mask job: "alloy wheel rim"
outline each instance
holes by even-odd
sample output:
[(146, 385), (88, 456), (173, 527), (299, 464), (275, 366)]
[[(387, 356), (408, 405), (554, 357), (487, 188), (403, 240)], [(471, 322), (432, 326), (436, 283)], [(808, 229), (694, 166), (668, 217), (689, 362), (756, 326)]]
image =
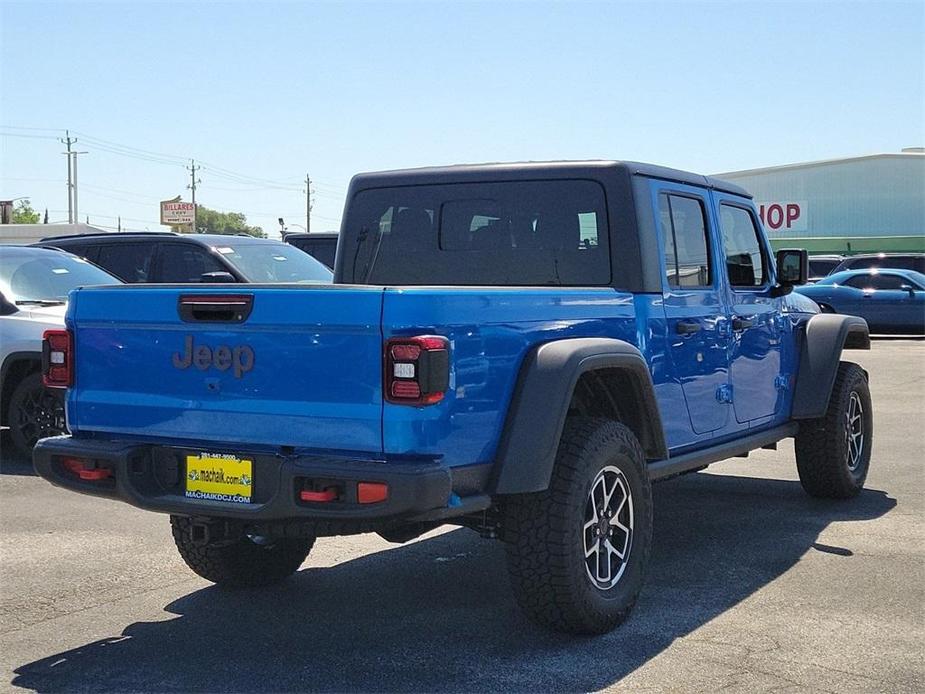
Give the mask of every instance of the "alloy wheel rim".
[(625, 571), (632, 546), (634, 517), (633, 502), (630, 488), (625, 476), (619, 468), (611, 465), (600, 470), (591, 485), (586, 503), (582, 537), (586, 574), (594, 586), (602, 590), (608, 590), (618, 583)]
[(858, 392), (852, 391), (850, 395), (845, 424), (846, 460), (848, 468), (852, 472), (856, 471), (861, 462), (864, 445), (863, 406)]
[(53, 394), (43, 388), (31, 391), (17, 407), (18, 423), (24, 440), (31, 446), (42, 438), (62, 433), (64, 429), (64, 415), (62, 405)]

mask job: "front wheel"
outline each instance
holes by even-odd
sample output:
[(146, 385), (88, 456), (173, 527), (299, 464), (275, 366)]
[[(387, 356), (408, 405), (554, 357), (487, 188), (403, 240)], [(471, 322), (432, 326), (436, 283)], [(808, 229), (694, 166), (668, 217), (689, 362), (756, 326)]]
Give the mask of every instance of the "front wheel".
[(650, 485), (641, 446), (631, 430), (622, 424), (609, 420), (576, 418), (568, 422), (562, 436), (549, 488), (545, 492), (512, 496), (503, 502), (503, 531), (512, 586), (519, 604), (533, 620), (554, 630), (580, 634), (606, 634), (626, 619), (641, 589), (650, 552), (652, 529), (652, 506)]
[(39, 439), (64, 433), (65, 429), (63, 398), (59, 391), (46, 388), (43, 384), (41, 374), (36, 372), (28, 375), (20, 381), (12, 393), (9, 405), (8, 420), (12, 442), (18, 453), (27, 458), (31, 457), (32, 448)]
[(826, 413), (823, 417), (802, 422), (795, 441), (796, 460), (801, 484), (808, 494), (815, 497), (843, 499), (853, 497), (861, 491), (868, 473), (872, 446), (873, 428), (872, 405), (867, 377), (861, 367), (851, 362), (840, 362)]
[(190, 569), (203, 578), (224, 587), (235, 588), (262, 587), (280, 582), (298, 570), (314, 544), (314, 538), (284, 539), (267, 538), (240, 533), (214, 540), (199, 540), (193, 535), (194, 522), (188, 517), (170, 515), (173, 538), (181, 556)]

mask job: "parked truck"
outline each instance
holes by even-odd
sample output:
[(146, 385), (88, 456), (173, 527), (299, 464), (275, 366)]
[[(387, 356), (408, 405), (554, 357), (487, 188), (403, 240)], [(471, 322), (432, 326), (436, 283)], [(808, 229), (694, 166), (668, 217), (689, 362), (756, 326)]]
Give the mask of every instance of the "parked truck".
[(806, 280), (807, 253), (788, 249), (773, 255), (750, 194), (736, 185), (703, 176), (644, 164), (606, 161), (445, 167), (357, 175), (350, 185), (336, 256), (335, 285), (121, 286), (78, 289), (70, 298), (66, 331), (49, 331), (45, 344), (46, 384), (65, 389), (69, 435), (41, 440), (33, 456), (38, 473), (58, 486), (168, 514), (179, 553), (195, 573), (228, 587), (265, 587), (297, 571), (318, 537), (374, 531), (394, 543), (407, 541), (445, 523), (463, 526), (505, 543), (513, 591), (528, 615), (545, 626), (572, 633), (605, 633), (626, 618), (642, 586), (652, 542), (652, 483), (794, 437), (799, 478), (809, 495), (845, 499), (860, 492), (868, 471), (873, 431), (868, 375), (860, 366), (841, 359), (843, 349), (870, 349), (867, 324), (860, 318), (828, 314), (790, 289)]

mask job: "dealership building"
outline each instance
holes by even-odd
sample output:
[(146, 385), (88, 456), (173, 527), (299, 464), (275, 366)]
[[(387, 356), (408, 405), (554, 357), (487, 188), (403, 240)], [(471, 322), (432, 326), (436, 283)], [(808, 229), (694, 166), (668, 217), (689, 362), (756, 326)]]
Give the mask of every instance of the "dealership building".
[(773, 246), (805, 248), (814, 253), (903, 252), (925, 252), (925, 148), (907, 148), (900, 152), (785, 165), (715, 174), (719, 178), (737, 183), (752, 193)]

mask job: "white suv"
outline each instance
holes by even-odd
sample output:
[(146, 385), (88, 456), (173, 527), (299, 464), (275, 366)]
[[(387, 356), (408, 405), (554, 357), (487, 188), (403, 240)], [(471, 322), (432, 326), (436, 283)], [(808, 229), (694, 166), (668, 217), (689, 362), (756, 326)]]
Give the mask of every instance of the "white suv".
[(12, 444), (21, 455), (29, 456), (33, 445), (39, 438), (63, 433), (65, 426), (61, 393), (43, 388), (41, 373), (42, 336), (46, 329), (63, 328), (68, 291), (81, 286), (120, 283), (117, 279), (85, 260), (59, 250), (5, 245), (0, 245), (0, 424), (8, 428)]

